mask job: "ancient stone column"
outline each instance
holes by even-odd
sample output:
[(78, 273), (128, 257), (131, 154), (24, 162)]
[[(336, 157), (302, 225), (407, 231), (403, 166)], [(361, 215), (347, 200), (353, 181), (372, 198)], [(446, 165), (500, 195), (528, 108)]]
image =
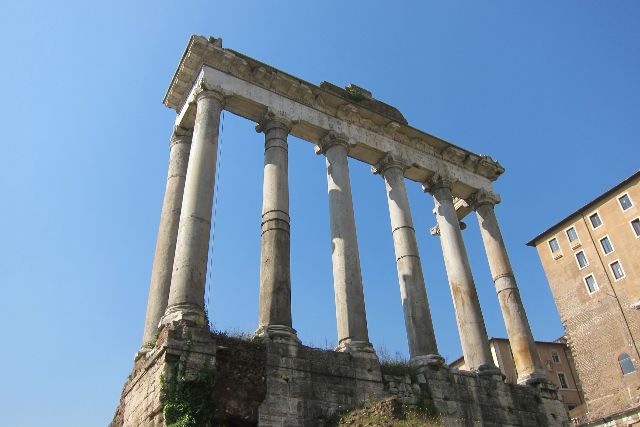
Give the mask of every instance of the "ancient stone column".
[(372, 169), (383, 176), (386, 186), (387, 195), (400, 289), (401, 299), (403, 308), (411, 362), (415, 365), (432, 364), (440, 364), (444, 361), (438, 352), (428, 301), (423, 273), (404, 178), (404, 173), (406, 166), (388, 155)]
[(326, 161), (332, 247), (332, 261), (338, 335), (338, 350), (352, 352), (372, 352), (373, 349), (369, 341), (365, 305), (357, 240), (348, 165), (348, 145), (346, 137), (330, 131), (316, 148), (316, 153), (325, 155)]
[(470, 200), (470, 204), (476, 212), (491, 272), (496, 289), (502, 313), (505, 323), (518, 376), (518, 383), (533, 383), (546, 380), (546, 375), (537, 351), (534, 340), (513, 272), (494, 210), (494, 205), (500, 201), (499, 197), (495, 194), (479, 190)]
[(448, 176), (436, 174), (424, 182), (424, 189), (432, 194), (435, 202), (435, 212), (446, 269), (455, 310), (457, 323), (466, 367), (470, 370), (492, 372), (496, 369), (493, 363), (484, 322), (472, 274), (459, 223), (453, 203), (451, 190), (453, 182)]
[(169, 167), (155, 251), (149, 291), (143, 337), (143, 345), (153, 341), (157, 332), (160, 321), (165, 312), (168, 302), (176, 243), (187, 168), (192, 139), (192, 130), (175, 127), (170, 143)]
[(201, 90), (196, 96), (196, 114), (192, 145), (188, 164), (173, 266), (168, 306), (162, 322), (166, 323), (182, 319), (201, 326), (206, 325), (206, 317), (204, 311), (204, 295), (209, 242), (218, 139), (219, 120), (224, 101), (223, 95), (215, 91)]
[(268, 112), (264, 119), (256, 126), (256, 131), (265, 133), (265, 141), (262, 219), (259, 316), (259, 326), (256, 336), (297, 341), (296, 332), (292, 327), (291, 308), (290, 259), (290, 228), (288, 174), (288, 146), (287, 139), (290, 128), (288, 121)]

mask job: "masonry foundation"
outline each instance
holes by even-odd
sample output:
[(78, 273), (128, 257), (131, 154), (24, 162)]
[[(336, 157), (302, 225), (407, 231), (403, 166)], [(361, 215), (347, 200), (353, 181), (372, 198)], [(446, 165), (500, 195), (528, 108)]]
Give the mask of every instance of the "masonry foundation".
[(174, 322), (163, 327), (153, 348), (144, 350), (137, 354), (134, 369), (123, 390), (119, 405), (110, 427), (148, 426), (163, 427), (191, 419), (194, 425), (249, 426), (336, 426), (340, 415), (350, 410), (393, 396), (408, 407), (427, 409), (445, 425), (468, 426), (568, 426), (567, 414), (556, 390), (549, 386), (518, 386), (504, 383), (499, 376), (457, 371), (434, 365), (422, 368), (406, 367), (406, 372), (388, 372), (370, 352), (362, 355), (315, 349), (292, 343), (234, 338), (180, 322)]

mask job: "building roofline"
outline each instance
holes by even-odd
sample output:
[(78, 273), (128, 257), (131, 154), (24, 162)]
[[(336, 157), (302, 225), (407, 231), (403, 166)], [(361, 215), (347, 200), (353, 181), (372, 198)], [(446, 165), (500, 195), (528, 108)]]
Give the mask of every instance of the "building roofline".
[[(537, 344), (549, 344), (562, 346), (567, 347), (567, 343), (563, 342), (556, 341), (565, 337), (563, 336), (553, 341), (534, 341), (536, 345)], [(464, 361), (464, 354), (446, 365), (450, 367), (460, 361)], [(493, 337), (489, 339), (490, 344), (492, 342), (498, 341), (507, 342), (509, 343), (509, 339), (505, 338), (493, 338)]]
[[(547, 344), (562, 345), (566, 345), (566, 343), (558, 342), (554, 340), (555, 341), (544, 341), (534, 340), (535, 344)], [(495, 338), (493, 337), (489, 339), (489, 342), (494, 341), (505, 341), (509, 342), (509, 338)]]
[(538, 241), (543, 237), (573, 217), (585, 211), (590, 210), (590, 207), (600, 202), (619, 190), (622, 187), (626, 185), (635, 179), (640, 177), (640, 169), (633, 174), (591, 201), (584, 205), (544, 231), (525, 244), (528, 246), (535, 247)]

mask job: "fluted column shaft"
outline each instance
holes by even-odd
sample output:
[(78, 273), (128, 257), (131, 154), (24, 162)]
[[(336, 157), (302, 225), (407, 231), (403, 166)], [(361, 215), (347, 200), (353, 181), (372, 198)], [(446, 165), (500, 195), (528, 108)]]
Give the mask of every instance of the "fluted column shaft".
[(428, 190), (433, 196), (435, 203), (435, 212), (440, 235), (441, 244), (452, 297), (456, 314), (456, 318), (466, 367), (470, 370), (484, 370), (495, 369), (490, 350), (485, 326), (470, 266), (459, 223), (453, 203), (450, 183), (436, 179), (428, 184)]
[(292, 328), (291, 305), (289, 193), (288, 184), (288, 146), (287, 139), (290, 128), (284, 121), (273, 117), (267, 117), (256, 129), (265, 133), (265, 141), (262, 222), (259, 317), (259, 328), (256, 335), (274, 338), (295, 338), (295, 332)]
[(475, 202), (475, 208), (485, 249), (507, 331), (518, 376), (518, 383), (528, 383), (546, 379), (546, 375), (537, 351), (534, 340), (509, 259), (495, 213), (494, 206), (497, 200), (489, 197), (478, 197)]
[(186, 175), (192, 139), (192, 130), (176, 127), (171, 139), (167, 182), (165, 190), (155, 251), (149, 291), (143, 337), (143, 345), (153, 341), (158, 329), (159, 323), (166, 310), (169, 296), (178, 229)]
[(338, 351), (372, 351), (369, 341), (364, 297), (351, 189), (347, 154), (348, 150), (346, 141), (330, 134), (323, 141), (316, 151), (325, 155), (326, 162), (329, 202), (332, 251), (332, 261), (338, 337)]
[(168, 306), (162, 322), (166, 323), (179, 319), (184, 319), (200, 325), (205, 325), (204, 296), (212, 209), (220, 114), (223, 106), (223, 96), (217, 92), (204, 90), (196, 96), (196, 114), (192, 146), (187, 171), (174, 259)]
[(411, 360), (415, 363), (426, 363), (443, 361), (439, 355), (426, 292), (424, 278), (404, 178), (404, 168), (401, 164), (391, 161), (387, 161), (378, 165), (376, 172), (381, 173), (385, 181), (396, 260), (399, 284)]

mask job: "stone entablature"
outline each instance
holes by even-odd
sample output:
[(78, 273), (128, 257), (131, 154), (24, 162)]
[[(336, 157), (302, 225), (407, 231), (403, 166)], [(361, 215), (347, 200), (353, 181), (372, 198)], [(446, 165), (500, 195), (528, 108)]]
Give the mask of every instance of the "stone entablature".
[(453, 190), (454, 196), (465, 198), (479, 189), (491, 190), (491, 183), (504, 172), (504, 168), (488, 156), (477, 155), (408, 125), (402, 114), (392, 107), (366, 96), (366, 90), (352, 86), (346, 88), (343, 95), (330, 84), (325, 82), (318, 87), (232, 50), (222, 48), (220, 39), (207, 41), (203, 36), (192, 36), (165, 97), (164, 104), (178, 112), (176, 124), (188, 128), (192, 127), (195, 117), (194, 82), (200, 82), (200, 86), (223, 93), (227, 97), (224, 109), (258, 123), (268, 109), (292, 121), (291, 134), (318, 145), (328, 131), (335, 131), (346, 135), (354, 146), (348, 155), (374, 166), (386, 153), (392, 153), (409, 165), (404, 176), (421, 183), (433, 173), (450, 174), (456, 181)]

